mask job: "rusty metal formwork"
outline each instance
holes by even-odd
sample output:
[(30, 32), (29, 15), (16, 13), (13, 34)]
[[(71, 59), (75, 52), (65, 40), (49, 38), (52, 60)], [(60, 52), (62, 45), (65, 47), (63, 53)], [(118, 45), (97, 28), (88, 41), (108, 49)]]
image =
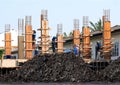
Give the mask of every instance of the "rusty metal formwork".
[(26, 16), (25, 19), (25, 53), (26, 59), (32, 59), (32, 55), (33, 57), (32, 53), (33, 49), (32, 44), (33, 40), (32, 42), (32, 34), (33, 34), (31, 22), (31, 16)]
[(37, 30), (40, 30), (41, 32), (41, 36), (39, 38), (41, 39), (40, 44), (41, 45), (39, 45), (41, 49), (41, 53), (45, 54), (43, 53), (49, 53), (50, 43), (49, 29), (48, 24), (47, 14), (47, 10), (42, 10), (41, 13), (41, 28)]
[(18, 59), (24, 59), (24, 34), (23, 36), (24, 32), (24, 19), (18, 19)]
[(74, 24), (73, 37), (73, 44), (76, 45), (80, 46), (80, 36), (79, 23), (79, 19), (74, 19)]
[(10, 24), (6, 24), (5, 27), (5, 56), (10, 55), (11, 55), (11, 35), (10, 28)]
[(88, 23), (89, 23), (88, 16), (84, 16), (83, 19), (83, 27), (82, 32), (83, 30), (83, 37), (82, 35), (83, 39), (83, 44), (82, 45), (83, 49), (82, 47), (82, 51), (83, 55), (82, 53), (84, 59), (90, 59), (91, 57), (91, 53), (90, 40), (90, 29)]
[(63, 44), (64, 41), (63, 40), (62, 27), (63, 29), (62, 24), (57, 24), (57, 52), (60, 53), (64, 51)]
[(112, 44), (111, 39), (111, 28), (110, 15), (110, 10), (104, 10), (103, 21), (103, 31), (104, 29), (103, 34), (103, 53), (104, 59), (109, 60), (111, 59), (111, 53), (112, 47), (111, 42)]

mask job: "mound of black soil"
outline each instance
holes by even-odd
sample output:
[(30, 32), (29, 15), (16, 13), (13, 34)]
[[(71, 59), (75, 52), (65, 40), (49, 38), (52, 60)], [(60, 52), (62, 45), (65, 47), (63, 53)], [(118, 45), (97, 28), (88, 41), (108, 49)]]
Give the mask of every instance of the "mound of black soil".
[(99, 79), (101, 81), (105, 81), (116, 82), (120, 82), (120, 58), (119, 58), (115, 60), (110, 62), (110, 63), (105, 69), (100, 72)]
[(96, 76), (94, 71), (89, 68), (87, 64), (86, 65), (82, 58), (78, 57), (75, 57), (73, 53), (63, 53), (61, 54), (50, 54), (40, 55), (35, 57), (31, 60), (27, 61), (22, 67), (17, 70), (10, 72), (10, 74), (6, 75), (3, 76), (5, 77), (1, 79), (1, 81), (12, 82), (17, 82), (21, 81), (26, 82), (72, 82), (86, 82), (96, 80)]
[(83, 59), (79, 57), (75, 57), (73, 53), (64, 53), (60, 54), (47, 54), (36, 56), (31, 60), (27, 61), (22, 67), (17, 70), (11, 71), (10, 74), (4, 75), (0, 77), (0, 81), (3, 82), (3, 81), (6, 82), (81, 82), (98, 81), (105, 81), (109, 82), (114, 81), (112, 82), (116, 81), (119, 82), (120, 80), (120, 58), (116, 59), (118, 60), (111, 61), (109, 65), (104, 69), (99, 71), (95, 71), (90, 68), (83, 60)]

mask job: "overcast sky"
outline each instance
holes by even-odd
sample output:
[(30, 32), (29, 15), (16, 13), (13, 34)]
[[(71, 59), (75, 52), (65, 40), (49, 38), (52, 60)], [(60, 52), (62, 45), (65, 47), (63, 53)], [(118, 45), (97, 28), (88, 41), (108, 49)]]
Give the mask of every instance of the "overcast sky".
[(57, 30), (57, 24), (62, 23), (63, 25), (63, 33), (64, 31), (68, 33), (73, 30), (73, 19), (77, 18), (78, 19), (80, 20), (80, 29), (81, 31), (82, 23), (82, 17), (85, 16), (89, 16), (89, 20), (95, 22), (97, 22), (99, 18), (101, 18), (103, 14), (103, 9), (110, 9), (111, 11), (111, 22), (112, 26), (120, 24), (120, 0), (0, 0), (0, 32), (3, 32), (4, 30), (4, 25), (7, 24), (11, 24), (11, 28), (17, 29), (17, 23), (18, 18), (25, 18), (25, 16), (32, 16), (32, 25), (35, 30), (39, 28), (40, 26), (40, 18), (41, 10), (43, 9), (47, 9), (48, 11), (48, 13), (49, 27), (53, 29), (50, 30), (50, 35), (52, 36), (56, 34)]

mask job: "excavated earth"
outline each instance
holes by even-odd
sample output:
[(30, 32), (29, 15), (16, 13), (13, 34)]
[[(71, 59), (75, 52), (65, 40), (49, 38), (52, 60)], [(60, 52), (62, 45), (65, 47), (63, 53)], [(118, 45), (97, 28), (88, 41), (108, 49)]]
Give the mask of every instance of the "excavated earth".
[(95, 80), (96, 76), (94, 74), (96, 73), (88, 67), (80, 57), (75, 57), (73, 53), (63, 53), (61, 54), (48, 54), (36, 56), (31, 60), (25, 63), (20, 69), (10, 72), (11, 73), (3, 76), (5, 77), (1, 79), (1, 81), (12, 82), (20, 81), (27, 82), (31, 82), (29, 81), (36, 82), (72, 82), (70, 81), (78, 82), (91, 81)]
[(99, 81), (107, 81), (109, 82), (114, 81), (119, 82), (120, 80), (120, 58), (114, 61), (111, 61), (109, 65), (103, 70), (97, 71), (92, 70), (83, 60), (83, 59), (79, 57), (75, 57), (73, 53), (63, 53), (61, 54), (48, 54), (36, 56), (31, 60), (27, 61), (22, 67), (17, 70), (12, 71), (8, 74), (1, 76), (0, 79), (1, 82), (82, 82)]
[(99, 78), (100, 81), (105, 81), (116, 82), (120, 82), (120, 56), (119, 58), (115, 60), (110, 62), (110, 63), (104, 70), (100, 71)]

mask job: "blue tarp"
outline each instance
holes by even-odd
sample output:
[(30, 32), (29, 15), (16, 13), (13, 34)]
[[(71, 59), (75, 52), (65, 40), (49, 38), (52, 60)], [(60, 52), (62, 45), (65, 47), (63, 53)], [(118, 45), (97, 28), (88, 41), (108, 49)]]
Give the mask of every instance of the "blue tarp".
[(68, 49), (67, 49), (63, 52), (68, 53), (72, 52), (72, 50)]

